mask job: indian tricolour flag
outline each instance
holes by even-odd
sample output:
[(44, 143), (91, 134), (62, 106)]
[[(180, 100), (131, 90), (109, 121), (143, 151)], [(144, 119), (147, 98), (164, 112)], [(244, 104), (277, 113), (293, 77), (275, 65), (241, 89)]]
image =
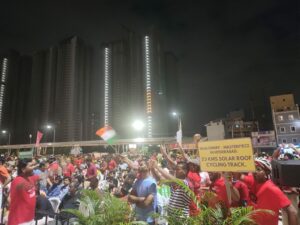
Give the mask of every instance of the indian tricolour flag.
[(108, 126), (107, 126), (102, 128), (98, 130), (97, 129), (96, 135), (100, 136), (101, 138), (109, 144), (112, 145), (116, 136), (116, 132), (115, 131), (112, 127)]

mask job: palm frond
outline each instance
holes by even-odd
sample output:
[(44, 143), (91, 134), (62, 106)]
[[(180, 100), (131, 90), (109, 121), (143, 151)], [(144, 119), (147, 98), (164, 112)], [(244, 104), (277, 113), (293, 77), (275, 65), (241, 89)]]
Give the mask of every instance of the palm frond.
[(63, 210), (70, 213), (77, 217), (79, 225), (119, 225), (119, 223), (130, 224), (131, 220), (131, 211), (129, 205), (125, 202), (108, 194), (104, 194), (100, 196), (97, 192), (89, 190), (85, 190), (82, 192), (82, 196), (79, 202), (80, 202), (80, 206), (79, 210)]
[(161, 184), (169, 184), (169, 185), (173, 183), (175, 183), (175, 184), (180, 186), (188, 195), (197, 206), (199, 209), (201, 204), (200, 202), (197, 198), (193, 191), (181, 180), (179, 179), (174, 179), (172, 180), (160, 180)]
[(231, 208), (231, 216), (226, 219), (226, 223), (224, 224), (237, 225), (252, 225), (256, 224), (255, 217), (256, 219), (257, 215), (265, 214), (269, 214), (274, 215), (274, 212), (270, 210), (260, 209), (253, 209), (253, 207), (241, 207), (237, 208)]

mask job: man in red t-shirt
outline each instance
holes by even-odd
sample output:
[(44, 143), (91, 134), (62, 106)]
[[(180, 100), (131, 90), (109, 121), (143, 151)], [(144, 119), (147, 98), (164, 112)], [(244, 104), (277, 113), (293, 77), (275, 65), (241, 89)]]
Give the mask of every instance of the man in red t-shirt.
[(211, 182), (210, 190), (216, 193), (218, 200), (222, 202), (228, 207), (229, 207), (229, 201), (227, 195), (225, 181), (223, 177), (222, 178), (220, 173), (209, 173), (210, 178)]
[[(225, 182), (225, 178), (221, 176), (221, 173), (214, 173), (210, 172), (209, 174), (211, 182), (211, 184), (210, 189), (214, 192), (216, 193), (217, 197), (218, 200), (222, 203), (228, 208), (230, 207), (230, 203), (228, 198), (227, 193)], [(240, 201), (239, 200), (240, 198), (238, 190), (233, 186), (231, 182), (229, 182), (230, 190), (231, 194), (231, 198), (232, 202)]]
[(49, 165), (48, 171), (49, 173), (49, 177), (53, 178), (57, 176), (61, 176), (62, 174), (62, 170), (57, 161), (56, 162), (56, 158), (54, 156), (50, 156), (49, 161), (48, 159)]
[(117, 166), (117, 163), (116, 162), (113, 158), (109, 161), (108, 166), (109, 171), (113, 171)]
[(287, 213), (288, 217), (289, 225), (298, 225), (297, 218), (297, 211), (292, 205), (290, 201), (284, 194), (272, 181), (268, 179), (270, 175), (271, 171), (271, 167), (270, 163), (266, 160), (262, 158), (258, 158), (255, 160), (256, 166), (256, 171), (253, 175), (256, 182), (260, 185), (257, 191), (256, 195), (257, 199), (256, 208), (259, 209), (263, 209), (272, 210), (274, 213), (274, 215), (264, 214), (266, 213), (261, 213), (255, 216), (255, 219), (258, 225), (278, 225), (279, 210), (282, 209)]
[(74, 165), (78, 168), (80, 168), (81, 163), (82, 165), (83, 159), (80, 157), (82, 156), (76, 156), (78, 157), (74, 159)]
[[(2, 206), (3, 194), (4, 189), (11, 180), (10, 174), (9, 173), (7, 169), (3, 164), (5, 162), (5, 158), (3, 157), (1, 157), (0, 160), (0, 206)], [(1, 207), (0, 213), (2, 212), (2, 208)]]
[[(199, 159), (189, 159), (188, 164), (188, 171), (187, 178), (188, 184), (190, 188), (194, 193), (200, 203), (201, 196), (200, 191), (201, 184), (200, 169)], [(196, 216), (198, 215), (200, 211), (194, 201), (191, 201), (189, 208), (190, 216)]]
[(66, 161), (67, 163), (67, 164), (64, 169), (64, 176), (67, 177), (72, 177), (73, 173), (75, 172), (75, 168), (71, 162), (71, 159), (69, 158), (68, 157)]
[(36, 184), (39, 179), (37, 175), (33, 176), (33, 170), (35, 166), (31, 159), (23, 159), (18, 161), (18, 176), (11, 182), (10, 197), (11, 201), (10, 201), (8, 221), (8, 225), (19, 225), (25, 223), (28, 225), (34, 225), (34, 221), (36, 201)]
[(96, 166), (92, 163), (92, 159), (90, 158), (89, 157), (86, 161), (88, 167), (87, 170), (86, 177), (88, 181), (92, 180), (92, 179), (97, 177), (97, 170)]
[(232, 202), (231, 206), (236, 207), (240, 207), (244, 206), (244, 207), (248, 205), (250, 201), (249, 195), (249, 191), (248, 187), (243, 181), (239, 180), (241, 176), (241, 174), (239, 173), (234, 173), (232, 174), (233, 178), (232, 181), (233, 187), (235, 187), (238, 191), (240, 196), (239, 201), (232, 201)]

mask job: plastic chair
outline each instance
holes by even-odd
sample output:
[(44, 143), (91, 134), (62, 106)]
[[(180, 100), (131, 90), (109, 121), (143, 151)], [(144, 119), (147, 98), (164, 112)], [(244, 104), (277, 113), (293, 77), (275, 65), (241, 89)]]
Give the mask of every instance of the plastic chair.
[(59, 198), (55, 197), (51, 197), (53, 198), (49, 198), (49, 200), (52, 206), (55, 213), (57, 213), (61, 202)]

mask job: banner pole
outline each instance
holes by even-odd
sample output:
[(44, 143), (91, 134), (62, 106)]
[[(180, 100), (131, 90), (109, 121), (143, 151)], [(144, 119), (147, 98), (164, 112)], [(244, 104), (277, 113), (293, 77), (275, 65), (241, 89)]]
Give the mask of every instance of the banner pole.
[(224, 174), (223, 172), (224, 179), (225, 177), (225, 183), (227, 196), (228, 200), (230, 206), (232, 202), (231, 190), (229, 182), (228, 178), (229, 180), (229, 174), (230, 173), (226, 172)]

